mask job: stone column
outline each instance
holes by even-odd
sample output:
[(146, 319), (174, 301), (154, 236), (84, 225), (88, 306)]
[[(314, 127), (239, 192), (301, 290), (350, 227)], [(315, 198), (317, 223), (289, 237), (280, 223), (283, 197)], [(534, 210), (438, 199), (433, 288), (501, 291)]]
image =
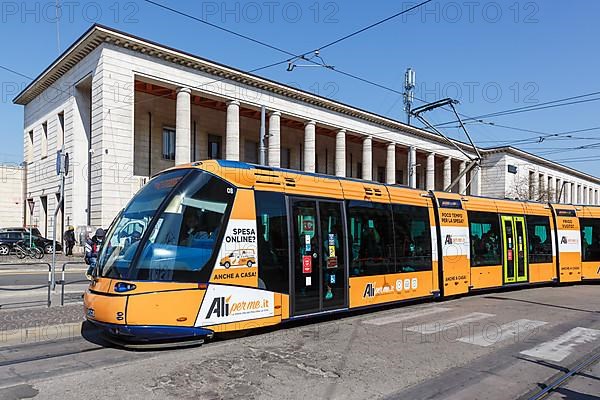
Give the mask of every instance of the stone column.
[(548, 182), (548, 197), (547, 201), (550, 202), (555, 202), (556, 200), (556, 196), (555, 179), (551, 177), (549, 177)]
[(426, 190), (435, 190), (435, 153), (430, 153), (427, 155), (426, 170)]
[(387, 144), (386, 170), (386, 183), (391, 185), (396, 183), (396, 148), (395, 143), (392, 142)]
[(191, 161), (191, 89), (186, 87), (177, 89), (176, 102), (176, 120), (175, 155), (175, 165), (190, 163)]
[(366, 136), (363, 140), (363, 146), (362, 169), (362, 179), (368, 180), (372, 180), (372, 140), (371, 136)]
[(346, 177), (346, 129), (341, 129), (336, 133), (335, 152), (335, 175), (341, 177)]
[(417, 170), (416, 163), (417, 165), (416, 149), (414, 146), (410, 146), (408, 152), (408, 164), (407, 166), (409, 187), (413, 188), (417, 188)]
[(240, 103), (235, 100), (227, 102), (226, 121), (226, 135), (225, 160), (240, 161), (240, 136), (239, 115)]
[(533, 172), (535, 173), (529, 175), (531, 180), (529, 183), (529, 200), (537, 200), (538, 196), (539, 187), (538, 174), (537, 172)]
[(474, 167), (471, 171), (472, 176), (471, 183), (471, 195), (478, 196), (482, 195), (481, 194), (481, 166), (476, 166), (478, 167)]
[(451, 157), (447, 157), (444, 159), (443, 166), (443, 190), (447, 190), (445, 189), (450, 185), (452, 181), (451, 168), (452, 163), (451, 162)]
[(280, 118), (281, 114), (278, 110), (269, 114), (268, 135), (268, 166), (279, 168), (281, 164), (281, 159), (280, 124)]
[(305, 123), (304, 138), (304, 171), (309, 172), (315, 172), (316, 166), (316, 125), (315, 121), (309, 121)]
[[(458, 193), (461, 194), (466, 194), (466, 188), (467, 174), (465, 174), (459, 179), (458, 186)], [(461, 161), (459, 168), (459, 174), (463, 173), (464, 170), (465, 172), (466, 166), (466, 161)]]
[(564, 202), (564, 190), (562, 186), (563, 184), (562, 180), (560, 178), (556, 178), (555, 185), (555, 198), (557, 203), (561, 203)]
[[(543, 196), (545, 192), (546, 192), (546, 175), (544, 174), (539, 174), (538, 178), (539, 180), (538, 186), (539, 188), (538, 200), (544, 200), (546, 196), (545, 196)], [(541, 198), (542, 196), (544, 197), (542, 198)]]
[(563, 193), (564, 199), (564, 203), (568, 203), (567, 204), (571, 203), (573, 191), (572, 184), (571, 182), (564, 182), (564, 189)]

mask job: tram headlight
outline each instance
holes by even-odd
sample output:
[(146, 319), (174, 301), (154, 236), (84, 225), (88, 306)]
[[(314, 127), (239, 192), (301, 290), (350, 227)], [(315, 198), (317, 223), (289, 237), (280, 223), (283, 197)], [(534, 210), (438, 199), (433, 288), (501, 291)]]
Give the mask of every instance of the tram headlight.
[(131, 291), (136, 289), (136, 285), (134, 284), (123, 282), (117, 282), (114, 287), (114, 291), (118, 293), (121, 293)]

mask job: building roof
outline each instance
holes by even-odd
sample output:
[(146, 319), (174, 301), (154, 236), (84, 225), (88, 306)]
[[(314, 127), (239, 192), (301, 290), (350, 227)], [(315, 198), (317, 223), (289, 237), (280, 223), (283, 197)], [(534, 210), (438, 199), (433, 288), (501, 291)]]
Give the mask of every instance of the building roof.
[(492, 147), (479, 150), (483, 155), (499, 153), (504, 153), (523, 158), (536, 164), (545, 166), (549, 168), (587, 180), (595, 183), (600, 184), (600, 178), (594, 176), (561, 164), (544, 158), (520, 149), (510, 146), (501, 146), (497, 147)]
[[(290, 86), (210, 60), (108, 27), (98, 24), (94, 24), (12, 100), (15, 104), (26, 105), (43, 92), (52, 86), (59, 78), (72, 68), (87, 55), (104, 43), (110, 43), (121, 47), (166, 60), (170, 62), (244, 84), (343, 114), (383, 126), (396, 131), (401, 131), (415, 135), (431, 141), (447, 143), (445, 139), (438, 135), (384, 116)], [(472, 147), (468, 144), (458, 140), (452, 139), (454, 143), (467, 152), (473, 152)]]
[[(99, 24), (94, 24), (12, 100), (16, 104), (25, 105), (49, 88), (62, 76), (86, 56), (104, 43), (108, 43), (162, 59), (181, 66), (194, 69), (277, 94), (386, 127), (393, 131), (402, 131), (435, 142), (449, 144), (445, 139), (438, 135), (430, 132), (375, 113), (318, 95), (213, 61)], [(503, 146), (484, 149), (480, 149), (482, 154), (509, 153), (593, 182), (600, 183), (600, 179), (588, 174), (510, 146)], [(471, 145), (452, 138), (454, 143), (466, 152), (473, 153)]]

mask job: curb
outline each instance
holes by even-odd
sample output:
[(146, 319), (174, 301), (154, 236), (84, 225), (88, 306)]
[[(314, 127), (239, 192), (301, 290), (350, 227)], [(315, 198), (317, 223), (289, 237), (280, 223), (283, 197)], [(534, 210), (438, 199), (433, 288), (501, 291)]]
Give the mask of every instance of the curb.
[(0, 349), (6, 348), (18, 345), (33, 344), (62, 340), (67, 339), (74, 340), (81, 337), (81, 329), (83, 321), (79, 322), (56, 325), (49, 325), (37, 326), (13, 330), (7, 331), (0, 330)]

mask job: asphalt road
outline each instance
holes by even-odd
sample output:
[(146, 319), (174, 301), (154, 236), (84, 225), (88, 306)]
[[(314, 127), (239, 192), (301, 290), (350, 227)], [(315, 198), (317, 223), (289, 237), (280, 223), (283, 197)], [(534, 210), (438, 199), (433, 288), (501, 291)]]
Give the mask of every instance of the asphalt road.
[[(32, 337), (41, 339), (23, 343), (0, 343), (0, 399), (34, 398), (39, 399), (70, 398), (103, 399), (108, 398), (131, 399), (309, 399), (510, 399), (527, 398), (583, 360), (600, 350), (600, 285), (581, 286), (549, 287), (478, 295), (440, 302), (411, 305), (346, 317), (289, 325), (283, 328), (259, 332), (240, 339), (216, 340), (199, 347), (158, 351), (131, 351), (108, 347), (89, 325), (53, 340), (42, 340), (42, 332), (33, 332)], [(564, 384), (550, 398), (583, 400), (600, 399), (600, 368), (595, 363)]]
[[(0, 288), (14, 286), (30, 286), (43, 285), (48, 282), (48, 271), (33, 271), (11, 270), (7, 271), (0, 271)], [(73, 270), (71, 271), (66, 271), (65, 276), (67, 281), (81, 280), (85, 279), (85, 270)], [(61, 276), (60, 272), (57, 272), (57, 278), (58, 280)]]

